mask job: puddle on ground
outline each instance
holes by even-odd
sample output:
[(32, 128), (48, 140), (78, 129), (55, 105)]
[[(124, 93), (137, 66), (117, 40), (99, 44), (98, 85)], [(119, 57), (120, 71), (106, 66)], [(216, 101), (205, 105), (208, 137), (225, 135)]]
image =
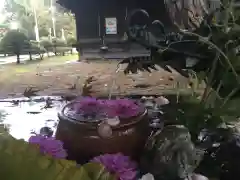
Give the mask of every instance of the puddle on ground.
[(6, 99), (0, 101), (0, 123), (5, 125), (6, 129), (8, 130), (11, 135), (17, 139), (23, 139), (27, 141), (33, 133), (39, 133), (42, 127), (48, 127), (52, 129), (54, 134), (58, 121), (57, 114), (61, 109), (67, 102), (58, 97), (37, 97), (30, 100), (28, 98)]

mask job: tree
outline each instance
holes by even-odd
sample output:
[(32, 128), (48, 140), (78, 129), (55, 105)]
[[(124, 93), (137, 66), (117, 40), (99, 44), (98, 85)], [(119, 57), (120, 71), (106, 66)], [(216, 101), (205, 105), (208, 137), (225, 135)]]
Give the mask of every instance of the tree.
[(53, 52), (53, 45), (51, 41), (47, 38), (42, 38), (40, 42), (40, 45), (46, 49), (48, 57), (49, 57), (49, 52)]
[(18, 3), (17, 4), (15, 0), (5, 0), (5, 3), (4, 8), (2, 13), (3, 13), (7, 16), (5, 24), (6, 23), (11, 23), (12, 21), (16, 21), (20, 20), (20, 19), (22, 16), (27, 14), (27, 12), (25, 8), (25, 7)]
[(69, 36), (67, 39), (67, 43), (68, 45), (73, 47), (77, 42), (76, 38), (72, 36)]
[[(5, 7), (2, 13), (6, 15), (7, 17), (4, 23), (10, 25), (10, 23), (14, 21), (19, 23), (19, 29), (25, 33), (28, 37), (30, 39), (35, 39), (35, 28), (34, 28), (36, 24), (34, 17), (34, 9), (35, 7), (37, 17), (39, 33), (40, 37), (49, 35), (49, 30), (53, 28), (52, 15), (50, 8), (50, 5), (45, 5), (43, 1), (41, 0), (6, 0)], [(66, 37), (71, 36), (75, 36), (76, 32), (75, 21), (74, 17), (72, 14), (68, 13), (61, 7), (57, 6), (54, 15), (56, 22), (56, 30), (57, 36), (61, 37), (62, 28), (63, 29), (64, 29)]]
[(67, 45), (71, 47), (72, 47), (71, 50), (71, 55), (73, 52), (73, 47), (76, 47), (77, 41), (75, 37), (70, 37), (70, 35), (67, 39)]
[(44, 56), (44, 53), (48, 52), (47, 51), (44, 47), (40, 45), (39, 47), (39, 43), (36, 41), (31, 41), (29, 46), (27, 47), (29, 48), (24, 49), (24, 52), (22, 53), (28, 53), (29, 55), (29, 59), (32, 60), (32, 54), (37, 54), (39, 55), (41, 60), (43, 60)]
[(40, 37), (45, 37), (49, 36), (49, 29), (52, 28), (52, 24), (51, 15), (48, 9), (43, 9), (41, 10), (37, 10), (37, 14), (38, 22), (39, 33)]
[(20, 55), (24, 48), (28, 48), (30, 47), (30, 43), (26, 35), (23, 33), (17, 30), (11, 30), (2, 38), (1, 43), (1, 47), (3, 47), (4, 52), (11, 53), (15, 54), (17, 57), (17, 64), (21, 63), (20, 62)]
[(66, 37), (73, 37), (71, 36), (76, 37), (76, 24), (74, 15), (70, 13), (65, 12), (61, 11), (56, 13), (56, 28), (58, 36), (61, 37), (61, 35), (62, 31), (60, 30), (64, 29)]
[(3, 13), (7, 16), (4, 23), (9, 25), (10, 26), (12, 22), (17, 22), (19, 26), (19, 30), (20, 28), (22, 32), (23, 30), (30, 39), (34, 38), (34, 19), (32, 11), (26, 8), (20, 0), (6, 0), (5, 4), (5, 8), (4, 8), (2, 13)]
[(71, 13), (67, 12), (64, 8), (56, 4), (53, 5), (56, 9), (56, 11), (52, 15), (51, 9), (51, 5), (50, 0), (49, 0), (49, 4), (45, 4), (43, 0), (16, 0), (14, 1), (18, 3), (25, 7), (25, 8), (28, 12), (32, 12), (34, 7), (35, 8), (37, 16), (39, 32), (40, 36), (48, 36), (50, 27), (51, 28), (53, 28), (53, 24), (52, 19), (54, 15), (56, 26), (56, 33), (58, 37), (62, 37), (61, 36), (62, 29), (64, 29), (66, 36), (75, 36), (76, 32), (75, 18), (74, 17)]
[(174, 1), (170, 0), (164, 0), (164, 3), (166, 7), (166, 9), (173, 24), (180, 28), (187, 29), (194, 29), (200, 26), (201, 23), (203, 19), (204, 15), (208, 13), (208, 9), (207, 6), (208, 1), (200, 0), (178, 0)]

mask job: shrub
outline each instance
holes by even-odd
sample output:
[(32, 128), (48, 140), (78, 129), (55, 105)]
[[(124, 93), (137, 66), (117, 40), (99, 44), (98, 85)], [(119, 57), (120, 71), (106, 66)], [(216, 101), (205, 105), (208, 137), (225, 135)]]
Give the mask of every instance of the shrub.
[(7, 32), (5, 36), (2, 39), (1, 44), (3, 48), (3, 51), (11, 54), (12, 53), (16, 55), (17, 57), (17, 63), (20, 63), (20, 55), (24, 48), (26, 47), (30, 47), (30, 42), (25, 34), (17, 30), (12, 30), (8, 32)]
[(29, 53), (30, 57), (30, 61), (32, 59), (31, 56), (31, 54), (38, 54), (39, 55), (42, 60), (43, 58), (44, 53), (48, 52), (47, 51), (44, 47), (40, 45), (40, 46), (35, 44), (31, 44), (31, 47)]
[[(49, 39), (48, 37), (45, 37), (41, 39), (40, 42), (40, 46), (44, 47), (47, 52), (47, 53), (52, 52), (53, 52), (53, 44)], [(48, 55), (49, 57), (49, 54)]]
[(66, 40), (65, 42), (64, 40), (57, 38), (53, 38), (52, 42), (55, 47), (63, 47), (67, 46)]
[(65, 55), (65, 53), (70, 51), (72, 50), (71, 46), (70, 48), (66, 41), (63, 40), (58, 38), (54, 38), (52, 41), (54, 49), (54, 51), (55, 55), (62, 54), (60, 55)]
[(75, 46), (77, 42), (76, 38), (72, 37), (68, 37), (67, 39), (67, 43), (68, 45), (73, 47), (74, 46)]

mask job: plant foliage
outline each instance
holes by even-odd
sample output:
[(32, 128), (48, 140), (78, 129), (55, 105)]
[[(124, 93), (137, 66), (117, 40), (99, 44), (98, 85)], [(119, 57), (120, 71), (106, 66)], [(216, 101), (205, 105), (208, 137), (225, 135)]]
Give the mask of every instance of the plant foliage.
[[(151, 51), (151, 57), (133, 57), (123, 60), (122, 63), (129, 63), (125, 72), (149, 71), (156, 69), (155, 65), (158, 65), (167, 71), (172, 72), (168, 65), (184, 76), (188, 77), (193, 74), (197, 79), (204, 80), (207, 85), (201, 97), (188, 96), (163, 107), (164, 116), (164, 120), (176, 124), (184, 125), (190, 132), (191, 138), (196, 145), (204, 148), (205, 154), (202, 162), (199, 167), (198, 172), (208, 175), (211, 177), (223, 180), (228, 179), (236, 179), (240, 177), (236, 167), (239, 167), (239, 160), (233, 158), (240, 155), (239, 140), (239, 133), (234, 134), (230, 125), (238, 120), (240, 114), (238, 109), (240, 90), (240, 70), (239, 66), (240, 32), (239, 16), (234, 14), (232, 0), (221, 1), (221, 8), (216, 10), (220, 15), (219, 21), (214, 21), (216, 12), (210, 13), (206, 15), (200, 25), (193, 30), (184, 30), (178, 29), (177, 32), (168, 32), (160, 21), (147, 22), (144, 26), (134, 25), (130, 25), (131, 18), (128, 19), (129, 28), (128, 33), (129, 40), (134, 41), (142, 45)], [(151, 160), (149, 166), (156, 169), (154, 173), (163, 171), (161, 163), (164, 156), (162, 152), (173, 153), (172, 146), (166, 151), (160, 147), (168, 147), (163, 145), (165, 140), (161, 141), (161, 133), (153, 138), (155, 142), (150, 150), (149, 155)], [(149, 14), (143, 10), (137, 10), (133, 14), (129, 13), (130, 17), (135, 13), (142, 13), (149, 17)], [(177, 174), (176, 167), (171, 166), (173, 171), (168, 172), (167, 174)], [(152, 31), (152, 27), (158, 25), (158, 34)], [(211, 133), (203, 133), (204, 129)], [(162, 132), (167, 131), (165, 126)], [(226, 149), (231, 148), (231, 153)], [(187, 155), (184, 157), (191, 157), (191, 155)], [(177, 164), (174, 160), (173, 166)], [(172, 134), (177, 134), (175, 130)], [(156, 143), (160, 137), (159, 143)], [(163, 139), (167, 137), (163, 136)]]
[(2, 179), (7, 180), (13, 180), (17, 179), (28, 180), (32, 179), (39, 180), (95, 180), (112, 180), (116, 179), (109, 173), (105, 169), (102, 165), (94, 163), (89, 163), (82, 166), (78, 167), (76, 163), (72, 161), (64, 160), (58, 160), (51, 157), (42, 155), (37, 147), (29, 144), (21, 140), (17, 140), (12, 137), (1, 127), (0, 140), (0, 153), (1, 165), (0, 174)]
[[(131, 24), (131, 17), (137, 13), (142, 13), (149, 17), (148, 13), (143, 10), (139, 10), (129, 15), (128, 22), (129, 27), (127, 32), (130, 40), (138, 43), (151, 50), (151, 56), (148, 58), (143, 58), (133, 57), (123, 60), (123, 63), (128, 63), (126, 70), (126, 72), (137, 72), (137, 70), (143, 71), (144, 70), (150, 71), (152, 69), (156, 69), (155, 65), (161, 66), (164, 70), (171, 71), (168, 66), (170, 66), (183, 75), (188, 76), (187, 68), (198, 73), (205, 72), (206, 75), (204, 79), (210, 87), (214, 88), (223, 98), (230, 94), (232, 96), (237, 94), (240, 85), (238, 76), (239, 72), (239, 43), (240, 39), (239, 36), (240, 30), (237, 17), (234, 16), (233, 11), (233, 1), (229, 1), (222, 4), (222, 8), (216, 10), (222, 17), (220, 21), (214, 22), (213, 19), (215, 15), (215, 11), (206, 15), (199, 27), (192, 31), (178, 29), (178, 32), (167, 31), (162, 23), (158, 20), (146, 23), (144, 26), (134, 25)], [(158, 33), (151, 32), (152, 26), (157, 26), (159, 30)], [(191, 65), (186, 65), (189, 60), (196, 61)]]
[(188, 131), (188, 129), (183, 126), (166, 126), (162, 131), (155, 134), (150, 138), (147, 144), (146, 152), (146, 156), (143, 157), (142, 161), (142, 165), (158, 179), (163, 179), (174, 180), (180, 178), (184, 179), (190, 177), (195, 169), (198, 165), (204, 152), (197, 150), (191, 140), (191, 136)]

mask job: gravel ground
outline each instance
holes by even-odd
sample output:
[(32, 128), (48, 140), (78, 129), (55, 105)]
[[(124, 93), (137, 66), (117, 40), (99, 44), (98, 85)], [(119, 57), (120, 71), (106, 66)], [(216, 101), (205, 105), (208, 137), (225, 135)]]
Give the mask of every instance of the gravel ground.
[[(155, 71), (151, 73), (145, 72), (134, 75), (124, 75), (122, 69), (117, 74), (115, 73), (117, 62), (113, 61), (99, 61), (97, 62), (79, 62), (56, 65), (43, 66), (37, 65), (27, 71), (14, 71), (10, 68), (1, 68), (0, 75), (0, 96), (1, 98), (22, 96), (22, 94), (27, 87), (34, 87), (40, 90), (37, 94), (42, 95), (52, 95), (75, 94), (80, 94), (82, 85), (87, 77), (94, 76), (96, 80), (93, 84), (93, 88), (94, 94), (105, 95), (109, 93), (109, 89), (112, 89), (112, 94), (162, 94), (170, 92), (183, 91), (185, 92), (191, 90), (188, 84), (189, 80), (176, 73), (169, 73), (159, 68), (159, 71)], [(76, 88), (72, 88), (73, 84), (76, 84)]]

